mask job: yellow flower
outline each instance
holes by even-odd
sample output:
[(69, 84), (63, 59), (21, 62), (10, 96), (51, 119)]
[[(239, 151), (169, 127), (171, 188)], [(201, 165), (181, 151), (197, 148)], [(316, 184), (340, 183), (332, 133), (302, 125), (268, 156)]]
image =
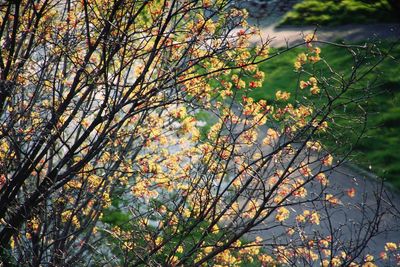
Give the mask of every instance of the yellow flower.
[(176, 251), (178, 252), (176, 253), (182, 253), (183, 251), (183, 246), (179, 246)]
[(161, 236), (158, 236), (155, 241), (155, 245), (158, 246), (162, 243), (163, 239)]
[(212, 228), (212, 233), (218, 234), (217, 233), (219, 232), (219, 228), (217, 224), (215, 224)]
[(289, 99), (291, 94), (287, 92), (283, 92), (279, 90), (279, 91), (276, 92), (276, 99), (279, 100), (284, 100), (284, 101)]
[(245, 131), (240, 138), (241, 142), (242, 142), (247, 145), (250, 145), (254, 143), (257, 139), (258, 134), (257, 134), (256, 130), (252, 129), (248, 129), (250, 130)]
[(323, 158), (322, 161), (323, 165), (327, 166), (331, 166), (332, 165), (333, 157), (329, 154)]
[(371, 262), (375, 259), (374, 258), (372, 255), (368, 254), (365, 256), (365, 261), (367, 262)]
[(103, 207), (106, 208), (110, 207), (111, 205), (111, 199), (108, 192), (104, 192), (103, 197)]
[(295, 232), (296, 231), (292, 228), (289, 228), (286, 232), (287, 235), (292, 236)]
[(39, 228), (39, 220), (35, 217), (31, 220), (30, 221), (30, 225), (33, 231), (37, 231)]
[(377, 265), (371, 262), (367, 262), (363, 264), (362, 267), (377, 267)]
[(318, 181), (324, 186), (328, 184), (329, 181), (324, 173), (319, 173), (318, 175), (317, 173), (316, 180)]
[(73, 215), (73, 212), (71, 210), (67, 210), (63, 212), (62, 211), (61, 218), (63, 223), (65, 223), (71, 220), (72, 224), (73, 225), (77, 228), (81, 227), (80, 226), (80, 223), (76, 215)]
[(298, 70), (300, 69), (302, 65), (301, 64), (300, 62), (296, 61), (294, 64), (295, 69)]
[(321, 266), (324, 267), (328, 267), (329, 265), (329, 261), (326, 259), (325, 258), (322, 262)]
[(309, 56), (308, 59), (310, 62), (317, 62), (321, 60), (321, 57), (318, 55), (314, 56)]
[(320, 88), (318, 86), (314, 85), (310, 90), (311, 94), (315, 95), (319, 93), (320, 93)]
[(296, 60), (294, 64), (295, 69), (298, 70), (302, 67), (302, 65), (306, 63), (307, 59), (307, 55), (304, 53), (302, 53), (298, 55)]
[(327, 248), (329, 245), (329, 241), (325, 239), (320, 239), (318, 243), (321, 248)]
[(260, 255), (259, 254), (258, 258), (261, 263), (266, 264), (272, 264), (274, 261), (272, 257), (268, 255), (264, 254)]
[(296, 216), (296, 221), (299, 223), (304, 223), (305, 221), (305, 217), (303, 215), (300, 215)]
[(313, 41), (316, 41), (317, 39), (316, 35), (314, 34), (316, 33), (309, 33), (311, 34), (307, 34), (304, 38), (304, 41), (307, 43), (309, 43)]
[(336, 205), (336, 204), (340, 204), (341, 203), (339, 199), (335, 198), (332, 194), (327, 194), (325, 199), (330, 203)]
[(341, 264), (341, 260), (339, 258), (335, 257), (334, 257), (331, 262), (331, 265), (337, 267), (335, 266), (340, 266)]
[(181, 118), (181, 119), (185, 117), (187, 113), (186, 110), (187, 109), (183, 106), (179, 107), (171, 111), (171, 115), (175, 118)]
[(289, 210), (284, 207), (279, 207), (281, 208), (278, 208), (276, 217), (275, 218), (277, 221), (282, 222), (289, 218), (290, 213)]
[(380, 256), (381, 259), (386, 260), (388, 259), (388, 256), (386, 252), (381, 252), (379, 256)]
[(240, 79), (239, 79), (237, 83), (236, 82), (236, 86), (238, 89), (242, 89), (246, 87), (246, 85), (245, 81), (244, 81)]
[(311, 223), (319, 225), (320, 223), (320, 217), (318, 213), (314, 211), (311, 215), (310, 219)]
[(310, 82), (300, 81), (300, 89), (303, 89), (309, 86), (310, 84)]
[(346, 192), (349, 197), (354, 198), (356, 193), (356, 190), (354, 188), (350, 188), (346, 190)]
[(316, 85), (317, 85), (317, 79), (315, 77), (311, 77), (309, 80), (309, 81), (313, 86)]
[(385, 246), (385, 251), (393, 251), (397, 249), (397, 247), (396, 243), (392, 242), (387, 242)]
[(299, 171), (303, 176), (307, 177), (311, 175), (312, 175), (312, 173), (310, 168), (307, 164), (306, 166), (306, 163), (304, 163), (300, 166), (299, 167)]
[(270, 145), (273, 141), (279, 137), (278, 133), (274, 130), (270, 128), (267, 131), (267, 137), (263, 139), (262, 144), (265, 145)]
[(178, 264), (179, 258), (177, 256), (173, 256), (171, 259), (171, 262), (172, 266), (176, 266), (177, 262)]

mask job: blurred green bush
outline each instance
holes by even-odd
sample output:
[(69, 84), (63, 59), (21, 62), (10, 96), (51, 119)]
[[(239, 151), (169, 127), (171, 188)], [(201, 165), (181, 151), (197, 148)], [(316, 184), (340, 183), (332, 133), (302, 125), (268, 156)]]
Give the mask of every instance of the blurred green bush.
[(304, 0), (294, 6), (292, 11), (289, 11), (284, 17), (280, 25), (328, 25), (332, 26), (345, 24), (360, 23), (372, 23), (393, 22), (400, 21), (396, 15), (395, 5), (387, 0), (377, 0), (373, 1), (367, 0)]

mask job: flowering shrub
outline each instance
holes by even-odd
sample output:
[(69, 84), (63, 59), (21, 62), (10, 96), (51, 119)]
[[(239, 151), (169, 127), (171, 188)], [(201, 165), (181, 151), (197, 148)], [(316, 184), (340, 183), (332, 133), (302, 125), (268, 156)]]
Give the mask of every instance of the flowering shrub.
[[(266, 41), (251, 47), (248, 39), (258, 31), (246, 24), (246, 11), (232, 8), (227, 0), (179, 1), (175, 0), (133, 1), (122, 0), (40, 1), (20, 0), (2, 7), (1, 35), (5, 49), (0, 60), (2, 84), (12, 82), (11, 93), (1, 90), (0, 179), (0, 243), (2, 264), (35, 265), (137, 265), (196, 266), (203, 265), (236, 266), (257, 261), (264, 265), (320, 264), (337, 266), (373, 262), (372, 256), (360, 258), (368, 240), (379, 232), (380, 205), (370, 206), (377, 211), (354, 227), (359, 239), (340, 239), (341, 226), (326, 227), (332, 220), (331, 207), (346, 207), (346, 201), (358, 195), (356, 188), (337, 193), (329, 189), (329, 176), (341, 162), (327, 151), (318, 137), (330, 130), (332, 108), (353, 84), (353, 80), (337, 81), (335, 91), (319, 106), (293, 102), (291, 94), (282, 90), (276, 92), (276, 102), (255, 101), (248, 93), (260, 89), (266, 75), (258, 69), (258, 63), (272, 58)], [(305, 71), (321, 59), (314, 34), (304, 38), (304, 52), (294, 62), (295, 71)], [(327, 94), (330, 82), (319, 79), (315, 73), (309, 73), (307, 79), (299, 84), (305, 96), (312, 98)], [(207, 112), (215, 121), (202, 137), (198, 112)], [(261, 228), (266, 238), (252, 236)], [(309, 232), (310, 226), (320, 231)]]

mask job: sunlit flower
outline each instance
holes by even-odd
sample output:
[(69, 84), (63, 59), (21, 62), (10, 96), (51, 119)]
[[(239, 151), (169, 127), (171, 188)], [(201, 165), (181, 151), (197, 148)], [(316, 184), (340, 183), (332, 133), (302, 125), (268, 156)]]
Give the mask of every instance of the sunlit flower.
[(277, 100), (283, 100), (285, 101), (289, 99), (291, 94), (287, 92), (283, 92), (279, 90), (275, 93), (277, 94), (275, 95)]
[(331, 166), (333, 161), (333, 159), (332, 155), (329, 154), (322, 159), (322, 164), (326, 166)]
[(279, 207), (281, 208), (278, 208), (276, 217), (275, 218), (277, 221), (282, 222), (289, 218), (290, 213), (289, 210), (284, 207)]
[(393, 251), (397, 249), (397, 244), (393, 242), (387, 242), (385, 245), (385, 251)]
[(354, 198), (356, 193), (356, 190), (353, 188), (349, 188), (351, 189), (347, 189), (346, 192), (349, 197)]

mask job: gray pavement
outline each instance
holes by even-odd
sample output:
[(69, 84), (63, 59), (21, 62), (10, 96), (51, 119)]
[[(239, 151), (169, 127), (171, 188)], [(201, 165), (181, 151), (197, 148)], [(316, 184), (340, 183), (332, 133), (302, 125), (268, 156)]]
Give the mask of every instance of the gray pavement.
[[(398, 40), (400, 37), (400, 24), (360, 24), (342, 25), (333, 27), (323, 26), (278, 26), (281, 19), (284, 13), (277, 11), (267, 12), (261, 13), (261, 16), (251, 16), (252, 13), (260, 14), (260, 10), (254, 10), (250, 7), (248, 8), (250, 16), (248, 21), (250, 25), (257, 25), (260, 29), (260, 36), (265, 39), (267, 37), (271, 39), (270, 45), (273, 47), (284, 47), (288, 45), (292, 45), (302, 41), (304, 35), (316, 31), (319, 39), (324, 41), (333, 42), (340, 41), (352, 43), (357, 42), (387, 40)], [(251, 41), (256, 42), (260, 39), (255, 37)]]
[[(348, 165), (344, 164), (333, 170), (329, 177), (330, 185), (326, 193), (331, 193), (335, 195), (345, 195), (341, 198), (342, 204), (329, 206), (325, 212), (322, 203), (304, 204), (295, 205), (290, 208), (291, 214), (289, 218), (281, 225), (277, 225), (273, 218), (264, 221), (252, 235), (261, 237), (268, 243), (294, 244), (299, 242), (299, 235), (324, 237), (333, 234), (333, 240), (340, 249), (342, 243), (344, 248), (351, 243), (362, 242), (365, 238), (369, 240), (364, 252), (372, 255), (378, 260), (380, 252), (384, 251), (384, 247), (387, 242), (394, 242), (399, 244), (400, 240), (400, 220), (398, 210), (396, 211), (393, 206), (400, 207), (400, 197), (399, 193), (386, 186), (382, 189), (380, 180), (371, 179), (371, 175), (366, 176), (356, 171)], [(300, 233), (296, 231), (293, 237), (286, 234), (287, 226), (296, 225), (296, 215), (302, 214), (305, 209), (321, 211), (321, 221), (320, 225), (315, 225), (304, 228), (304, 232)], [(378, 199), (377, 197), (382, 191), (379, 211), (382, 215), (376, 234), (370, 238), (366, 232), (371, 231), (367, 227), (375, 217), (377, 208)], [(347, 196), (344, 192), (350, 188), (355, 188), (357, 194), (352, 198)], [(311, 196), (313, 193), (317, 194), (321, 191), (317, 188), (307, 187)], [(319, 266), (319, 262), (315, 262), (315, 266)]]
[[(276, 24), (262, 26), (262, 23), (260, 26), (260, 35), (264, 38), (269, 37), (271, 40), (270, 46), (275, 47), (284, 47), (288, 45), (290, 46), (302, 41), (304, 35), (316, 31), (319, 41), (353, 43), (371, 41), (369, 42), (386, 40), (395, 41), (400, 39), (400, 24), (384, 24), (362, 25), (345, 25), (334, 27), (315, 27), (311, 26), (297, 27), (276, 27)], [(255, 37), (251, 40), (255, 42), (259, 39)]]

